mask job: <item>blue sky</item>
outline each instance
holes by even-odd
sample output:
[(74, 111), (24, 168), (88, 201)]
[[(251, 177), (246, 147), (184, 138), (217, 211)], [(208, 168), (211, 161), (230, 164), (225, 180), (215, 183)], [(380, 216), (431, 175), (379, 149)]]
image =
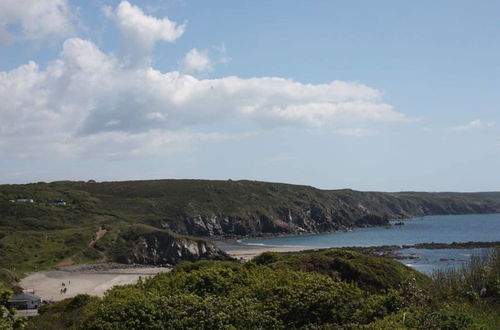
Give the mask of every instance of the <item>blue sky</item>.
[(500, 189), (500, 131), (500, 3), (495, 1), (192, 1), (70, 1), (0, 0), (0, 105), (0, 183), (14, 183), (61, 180), (117, 180), (171, 178), (250, 179), (305, 184), (327, 189), (348, 188), (363, 190), (487, 191)]

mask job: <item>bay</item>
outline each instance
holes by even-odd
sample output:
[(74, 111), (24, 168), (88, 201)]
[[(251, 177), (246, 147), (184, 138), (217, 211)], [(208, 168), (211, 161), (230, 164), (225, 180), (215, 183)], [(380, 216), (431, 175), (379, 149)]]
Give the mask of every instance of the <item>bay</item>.
[[(500, 241), (500, 214), (471, 214), (467, 215), (450, 215), (428, 216), (403, 220), (404, 225), (395, 225), (388, 227), (376, 227), (356, 229), (352, 231), (265, 238), (254, 238), (241, 240), (239, 244), (248, 245), (308, 247), (314, 248), (345, 247), (361, 247), (391, 245), (411, 245), (421, 243), (485, 242)], [(455, 267), (467, 260), (473, 254), (480, 254), (484, 249), (403, 249), (395, 251), (404, 255), (411, 254), (418, 258), (412, 259), (404, 259), (400, 261), (425, 273), (430, 273), (435, 270), (450, 267)], [(397, 222), (392, 220), (392, 224)]]

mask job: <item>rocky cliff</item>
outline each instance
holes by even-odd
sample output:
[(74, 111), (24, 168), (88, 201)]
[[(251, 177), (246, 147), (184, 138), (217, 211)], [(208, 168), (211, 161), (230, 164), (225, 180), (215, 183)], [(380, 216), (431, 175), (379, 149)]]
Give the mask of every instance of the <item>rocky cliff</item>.
[(146, 233), (129, 233), (119, 238), (111, 250), (111, 256), (115, 261), (123, 263), (132, 264), (165, 265), (173, 265), (181, 261), (214, 260), (230, 260), (231, 258), (223, 251), (218, 248), (212, 243), (206, 240), (179, 236), (163, 231), (153, 231)]
[(139, 221), (158, 228), (167, 229), (177, 233), (198, 236), (245, 236), (325, 232), (357, 227), (386, 225), (389, 219), (398, 219), (418, 216), (450, 214), (491, 213), (500, 212), (500, 193), (437, 193), (403, 192), (390, 193), (380, 192), (361, 192), (348, 189), (340, 190), (322, 190), (307, 186), (253, 181), (169, 180), (153, 180), (148, 181), (108, 182), (90, 184), (84, 183), (64, 183), (73, 190), (84, 191), (101, 202), (103, 206), (129, 221)]
[(389, 220), (432, 215), (490, 213), (500, 212), (500, 194), (490, 194), (416, 193), (388, 193), (360, 192), (348, 190), (342, 191), (318, 191), (313, 194), (288, 194), (284, 192), (275, 200), (266, 194), (267, 199), (260, 196), (254, 198), (258, 201), (240, 202), (238, 210), (215, 208), (207, 210), (206, 206), (193, 203), (182, 216), (182, 221), (173, 221), (167, 218), (159, 222), (159, 226), (178, 232), (199, 236), (249, 236), (270, 235), (284, 233), (293, 234), (326, 232), (358, 227), (377, 226), (387, 225)]
[[(174, 263), (180, 260), (223, 259), (227, 257), (206, 241), (191, 236), (250, 236), (325, 232), (357, 227), (386, 225), (388, 220), (428, 215), (482, 213), (500, 213), (500, 193), (476, 193), (362, 192), (350, 190), (322, 190), (307, 186), (252, 181), (168, 180), (115, 182), (60, 182), (17, 185), (0, 185), (0, 270), (15, 267), (22, 269), (49, 267), (77, 254), (81, 255), (81, 261), (97, 261), (107, 256), (112, 260), (130, 263), (136, 262), (155, 264)], [(35, 203), (14, 203), (10, 201), (22, 197), (33, 199)], [(97, 241), (94, 236), (99, 227), (107, 233)], [(65, 200), (65, 206), (55, 206), (53, 200)], [(30, 244), (18, 245), (26, 237), (30, 237)]]

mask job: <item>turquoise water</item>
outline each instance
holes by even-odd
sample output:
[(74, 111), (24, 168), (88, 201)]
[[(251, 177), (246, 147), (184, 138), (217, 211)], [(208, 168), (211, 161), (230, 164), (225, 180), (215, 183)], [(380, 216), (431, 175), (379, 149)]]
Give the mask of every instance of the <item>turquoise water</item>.
[[(241, 240), (240, 243), (246, 245), (323, 247), (333, 247), (399, 245), (411, 245), (419, 243), (445, 243), (473, 241), (477, 242), (500, 241), (500, 214), (474, 214), (472, 215), (459, 215), (431, 216), (404, 220), (405, 225), (399, 226), (368, 228), (357, 229), (353, 231), (270, 238), (256, 238)], [(482, 249), (447, 249), (439, 250), (417, 249), (404, 249), (397, 251), (405, 255), (414, 253), (419, 259), (404, 260), (400, 261), (426, 273), (431, 273), (434, 269), (456, 266), (469, 258), (471, 254), (481, 253)]]

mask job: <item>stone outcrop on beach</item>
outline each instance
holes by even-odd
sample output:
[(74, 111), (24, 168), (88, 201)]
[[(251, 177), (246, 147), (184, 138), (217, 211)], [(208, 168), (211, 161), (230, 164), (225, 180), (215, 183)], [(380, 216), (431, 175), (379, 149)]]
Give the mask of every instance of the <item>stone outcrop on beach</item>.
[(122, 246), (116, 247), (122, 251), (114, 255), (114, 259), (119, 262), (129, 264), (162, 265), (174, 265), (181, 261), (214, 260), (232, 260), (225, 252), (218, 248), (212, 243), (206, 240), (179, 236), (163, 231), (154, 231), (147, 233), (139, 234), (133, 238), (129, 236)]

